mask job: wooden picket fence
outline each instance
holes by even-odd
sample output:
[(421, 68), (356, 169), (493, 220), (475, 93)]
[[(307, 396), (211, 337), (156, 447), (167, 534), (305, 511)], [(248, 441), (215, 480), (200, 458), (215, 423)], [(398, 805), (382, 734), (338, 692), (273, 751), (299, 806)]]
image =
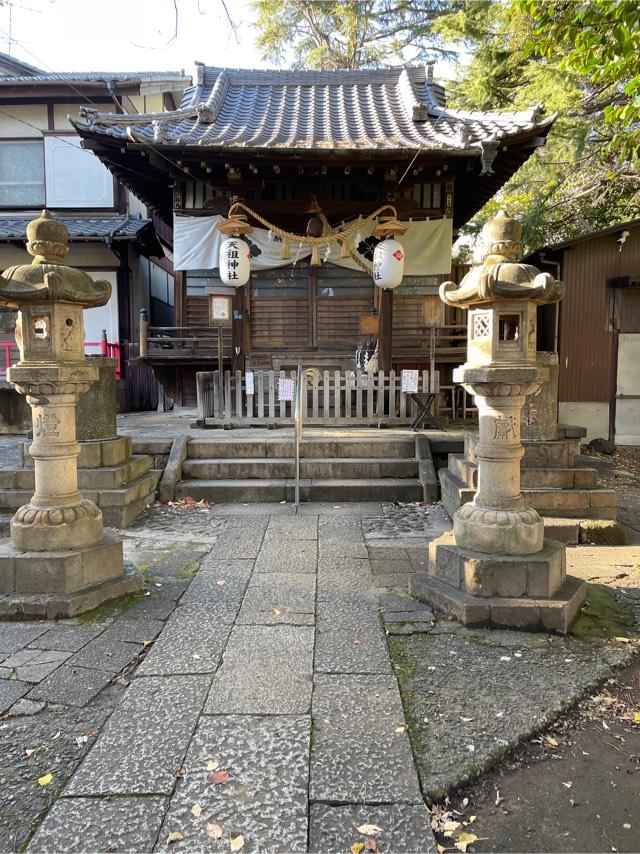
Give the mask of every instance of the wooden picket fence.
[[(306, 371), (307, 392), (301, 398), (303, 423), (313, 425), (376, 425), (382, 422), (398, 425), (410, 424), (419, 410), (410, 394), (401, 391), (401, 373), (393, 371), (371, 374), (361, 371), (322, 371), (310, 369)], [(295, 392), (296, 371), (257, 371), (253, 372), (252, 393), (247, 394), (247, 375), (239, 372), (224, 371), (221, 395), (217, 371), (196, 373), (196, 382), (199, 419), (210, 426), (231, 422), (241, 425), (293, 424), (293, 400), (282, 400), (279, 393), (281, 379), (291, 380)], [(418, 384), (419, 393), (437, 393), (439, 389), (439, 376), (437, 370), (431, 374), (426, 370), (419, 373)]]

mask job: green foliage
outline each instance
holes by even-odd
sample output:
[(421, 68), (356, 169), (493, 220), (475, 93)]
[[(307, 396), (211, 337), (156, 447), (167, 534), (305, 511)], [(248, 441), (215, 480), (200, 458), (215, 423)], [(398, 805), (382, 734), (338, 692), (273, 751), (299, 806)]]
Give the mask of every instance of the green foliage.
[(514, 7), (528, 14), (533, 20), (530, 37), (524, 46), (526, 54), (551, 60), (561, 53), (560, 69), (583, 76), (585, 82), (583, 108), (586, 114), (601, 117), (604, 125), (601, 131), (610, 153), (620, 163), (638, 161), (640, 156), (640, 4), (635, 0), (590, 0), (586, 2), (552, 2), (547, 0), (514, 0)]
[[(474, 2), (470, 1), (454, 15), (443, 17), (436, 26), (452, 43), (464, 45), (471, 55), (470, 63), (458, 66), (458, 79), (451, 92), (450, 104), (460, 108), (522, 110), (541, 102), (549, 113), (559, 114), (547, 138), (547, 144), (536, 151), (514, 176), (474, 219), (467, 231), (473, 233), (502, 206), (523, 220), (525, 244), (529, 250), (640, 216), (640, 180), (631, 160), (637, 160), (638, 152), (631, 144), (623, 148), (612, 124), (609, 133), (604, 132), (603, 90), (596, 89), (580, 67), (566, 61), (573, 47), (561, 41), (554, 45), (546, 43), (544, 54), (533, 49), (541, 26), (538, 14), (541, 5), (552, 17), (556, 9), (579, 9), (583, 3), (534, 3), (529, 0), (512, 0), (511, 4), (500, 2)], [(615, 5), (591, 1), (589, 8)]]
[(298, 68), (335, 69), (354, 69), (400, 62), (404, 52), (409, 52), (414, 60), (451, 55), (441, 38), (432, 31), (433, 24), (441, 16), (449, 13), (461, 4), (460, 0), (255, 0), (253, 6), (258, 15), (256, 25), (259, 32), (256, 42), (264, 59), (279, 63), (287, 62)]

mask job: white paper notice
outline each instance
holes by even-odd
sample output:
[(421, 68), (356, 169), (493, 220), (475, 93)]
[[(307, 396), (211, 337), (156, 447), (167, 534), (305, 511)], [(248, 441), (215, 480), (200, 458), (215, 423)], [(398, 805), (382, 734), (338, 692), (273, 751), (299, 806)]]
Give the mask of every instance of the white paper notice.
[(405, 393), (416, 393), (418, 390), (418, 370), (402, 370), (401, 379), (401, 391)]
[(294, 395), (294, 380), (287, 378), (280, 378), (278, 382), (278, 397), (280, 401), (293, 401)]
[(247, 371), (245, 375), (245, 385), (246, 395), (254, 395), (254, 375), (253, 371)]

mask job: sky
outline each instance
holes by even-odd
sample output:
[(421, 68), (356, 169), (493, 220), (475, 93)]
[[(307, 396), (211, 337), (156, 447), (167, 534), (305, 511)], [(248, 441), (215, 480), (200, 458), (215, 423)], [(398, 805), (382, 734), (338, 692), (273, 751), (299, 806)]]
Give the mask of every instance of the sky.
[[(192, 75), (195, 60), (211, 65), (250, 68), (270, 67), (261, 58), (255, 46), (254, 14), (249, 0), (226, 0), (226, 6), (236, 27), (236, 33), (229, 24), (222, 0), (176, 0), (179, 12), (177, 27), (173, 0), (0, 0), (0, 50), (30, 64), (52, 71), (132, 71), (183, 70)], [(447, 63), (436, 66), (436, 75), (450, 77), (453, 71)]]
[(56, 71), (125, 71), (184, 70), (191, 74), (195, 60), (211, 65), (225, 65), (233, 67), (267, 67), (255, 49), (252, 22), (254, 15), (247, 0), (227, 0), (227, 7), (237, 28), (237, 41), (220, 0), (177, 0), (179, 12), (177, 34), (173, 0), (9, 0), (0, 9), (0, 50), (30, 64)]

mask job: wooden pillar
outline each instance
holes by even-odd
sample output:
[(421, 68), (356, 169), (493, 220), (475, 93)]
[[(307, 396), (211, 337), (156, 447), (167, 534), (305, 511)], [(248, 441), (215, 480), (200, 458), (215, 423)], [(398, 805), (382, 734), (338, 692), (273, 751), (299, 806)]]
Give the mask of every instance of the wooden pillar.
[(244, 327), (244, 291), (248, 285), (241, 288), (236, 289), (232, 299), (232, 370), (244, 372), (245, 366)]
[(381, 289), (379, 303), (379, 353), (378, 358), (379, 370), (389, 372), (392, 367), (392, 334), (393, 312), (393, 290), (389, 289)]

